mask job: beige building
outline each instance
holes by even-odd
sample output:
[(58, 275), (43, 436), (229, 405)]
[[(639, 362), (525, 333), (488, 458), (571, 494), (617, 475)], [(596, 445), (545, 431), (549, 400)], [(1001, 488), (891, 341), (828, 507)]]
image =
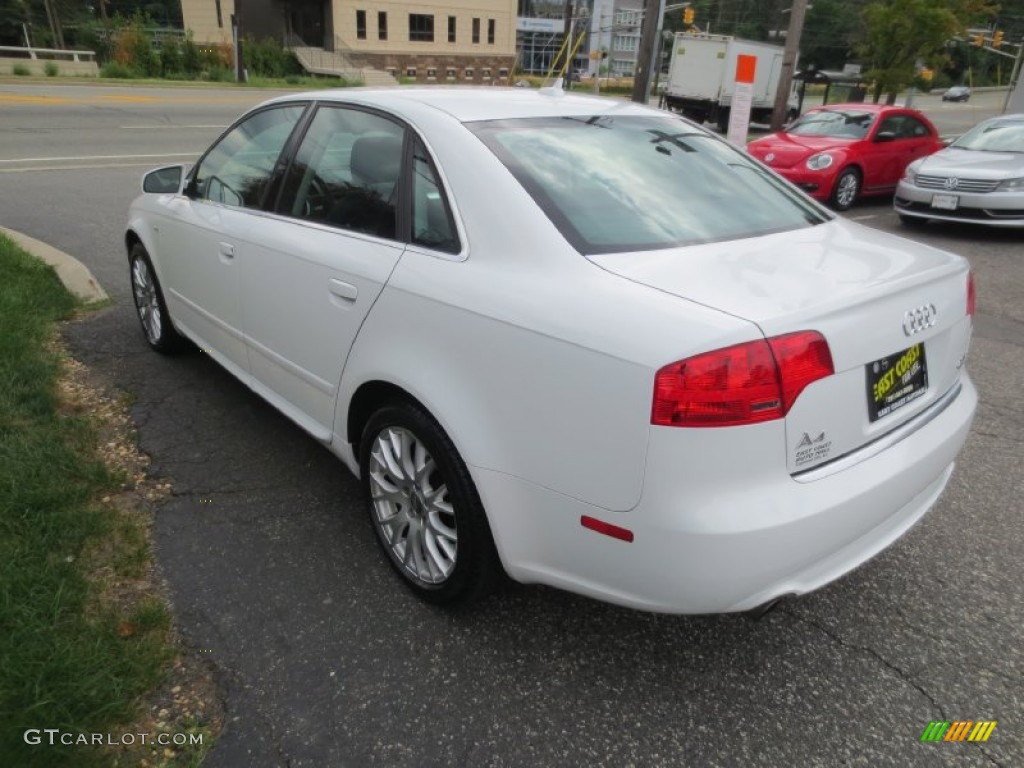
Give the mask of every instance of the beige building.
[(505, 77), (515, 61), (517, 0), (440, 0), (417, 3), (399, 0), (225, 0), (181, 0), (185, 25), (200, 43), (231, 41), (231, 15), (237, 13), (243, 36), (278, 39), (294, 49), (305, 67), (314, 72), (370, 67), (423, 81), (487, 82)]

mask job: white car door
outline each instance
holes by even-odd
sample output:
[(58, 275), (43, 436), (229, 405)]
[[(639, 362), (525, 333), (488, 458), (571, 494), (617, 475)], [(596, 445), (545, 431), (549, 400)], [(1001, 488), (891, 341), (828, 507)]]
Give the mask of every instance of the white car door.
[(244, 339), (238, 258), (238, 236), (247, 230), (254, 211), (261, 208), (281, 153), (305, 109), (305, 104), (269, 108), (250, 115), (222, 137), (198, 163), (184, 192), (169, 202), (166, 215), (157, 228), (159, 267), (169, 312), (179, 327), (236, 374), (247, 380), (249, 367)]
[(408, 197), (409, 171), (403, 172), (406, 144), (411, 136), (402, 124), (376, 113), (354, 107), (322, 104), (313, 117), (285, 177), (276, 216), (267, 216), (253, 224), (243, 245), (242, 288), (245, 306), (245, 328), (255, 388), (319, 439), (330, 440), (337, 390), (346, 358), (363, 321), (404, 251), (409, 217), (400, 213)]

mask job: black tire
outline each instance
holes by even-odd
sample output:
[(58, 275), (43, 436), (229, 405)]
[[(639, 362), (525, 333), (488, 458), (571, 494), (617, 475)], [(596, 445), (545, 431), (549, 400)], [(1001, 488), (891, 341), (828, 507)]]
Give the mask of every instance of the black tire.
[[(366, 495), (370, 522), (387, 560), (414, 594), (431, 604), (467, 607), (492, 592), (502, 570), (484, 509), (470, 474), (449, 437), (435, 420), (417, 405), (397, 401), (378, 410), (368, 421), (361, 436), (359, 456), (363, 488)], [(413, 458), (414, 478), (404, 477), (408, 464), (386, 460), (396, 458), (396, 442)], [(417, 440), (427, 456), (421, 468), (416, 468), (416, 446), (405, 439)], [(454, 545), (450, 534), (455, 533)]]
[(731, 110), (728, 108), (719, 108), (715, 118), (717, 129), (723, 134), (727, 133), (729, 124)]
[(148, 344), (156, 351), (163, 354), (170, 354), (181, 350), (185, 345), (185, 340), (175, 329), (171, 320), (157, 275), (145, 247), (137, 242), (131, 246), (129, 254), (130, 282), (132, 289), (132, 294), (142, 330)]
[(836, 178), (830, 198), (830, 203), (833, 208), (839, 211), (847, 211), (855, 204), (860, 195), (860, 173), (854, 168), (846, 168)]

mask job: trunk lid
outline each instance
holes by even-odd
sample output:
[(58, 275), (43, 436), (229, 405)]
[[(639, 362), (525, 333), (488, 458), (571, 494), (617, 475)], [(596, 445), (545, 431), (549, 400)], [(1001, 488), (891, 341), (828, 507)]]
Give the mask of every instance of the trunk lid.
[(812, 383), (801, 393), (786, 417), (787, 464), (791, 473), (799, 473), (853, 452), (913, 418), (957, 384), (969, 341), (971, 324), (966, 315), (968, 263), (961, 257), (839, 219), (821, 225), (756, 238), (646, 252), (595, 255), (588, 257), (596, 265), (625, 278), (755, 323), (766, 337), (809, 329), (823, 333), (831, 351), (836, 374)]

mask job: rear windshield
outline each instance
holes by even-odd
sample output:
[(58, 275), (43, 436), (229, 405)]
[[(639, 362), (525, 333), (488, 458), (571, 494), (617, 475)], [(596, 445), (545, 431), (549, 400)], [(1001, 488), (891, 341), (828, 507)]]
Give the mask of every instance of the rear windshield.
[(874, 113), (855, 110), (824, 110), (807, 113), (789, 126), (785, 131), (790, 134), (808, 136), (823, 136), (840, 138), (861, 139), (866, 137), (876, 116)]
[(584, 254), (636, 251), (743, 238), (806, 227), (826, 221), (828, 217), (800, 193), (729, 144), (674, 117), (598, 116), (594, 117), (535, 118), (471, 123), (467, 125), (502, 161), (574, 247)]

